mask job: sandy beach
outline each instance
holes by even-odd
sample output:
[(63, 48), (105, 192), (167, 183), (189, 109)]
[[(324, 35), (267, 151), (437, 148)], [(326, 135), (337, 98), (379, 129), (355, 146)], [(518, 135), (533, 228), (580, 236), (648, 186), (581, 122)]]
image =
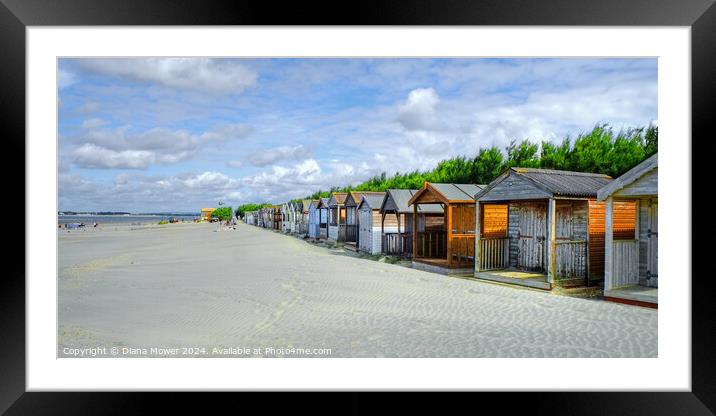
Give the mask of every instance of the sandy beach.
[(657, 310), (566, 296), (434, 274), (396, 265), (351, 257), (339, 250), (319, 247), (293, 237), (239, 223), (233, 231), (217, 231), (217, 224), (182, 223), (159, 226), (110, 226), (84, 230), (59, 231), (59, 291), (58, 356), (285, 357), (657, 357)]

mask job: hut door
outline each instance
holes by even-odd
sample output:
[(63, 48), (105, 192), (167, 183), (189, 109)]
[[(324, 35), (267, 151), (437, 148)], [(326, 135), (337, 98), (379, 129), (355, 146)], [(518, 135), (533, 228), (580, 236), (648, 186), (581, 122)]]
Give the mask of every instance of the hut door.
[(370, 246), (372, 243), (372, 234), (371, 236), (372, 228), (372, 210), (361, 210), (363, 211), (358, 211), (359, 215), (359, 234), (358, 238), (359, 242), (359, 248), (368, 251), (372, 248)]
[(648, 242), (647, 257), (647, 285), (650, 287), (658, 287), (658, 202), (653, 200), (649, 205), (649, 228), (647, 231)]
[(544, 271), (544, 246), (546, 234), (546, 203), (540, 202), (533, 203), (524, 203), (519, 211), (518, 260), (518, 268), (527, 270), (540, 271)]

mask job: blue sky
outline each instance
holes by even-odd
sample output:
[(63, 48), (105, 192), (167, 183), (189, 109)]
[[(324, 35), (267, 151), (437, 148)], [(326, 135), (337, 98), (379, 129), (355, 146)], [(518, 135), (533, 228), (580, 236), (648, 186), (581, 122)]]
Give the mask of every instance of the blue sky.
[(59, 209), (82, 211), (106, 210), (139, 212), (196, 211), (203, 206), (215, 206), (218, 201), (235, 206), (248, 202), (281, 202), (333, 186), (358, 183), (378, 173), (433, 168), (439, 160), (458, 155), (474, 155), (480, 147), (496, 145), (503, 149), (512, 139), (557, 140), (589, 130), (597, 123), (608, 123), (617, 129), (657, 124), (657, 59), (331, 59), (75, 58), (59, 60)]

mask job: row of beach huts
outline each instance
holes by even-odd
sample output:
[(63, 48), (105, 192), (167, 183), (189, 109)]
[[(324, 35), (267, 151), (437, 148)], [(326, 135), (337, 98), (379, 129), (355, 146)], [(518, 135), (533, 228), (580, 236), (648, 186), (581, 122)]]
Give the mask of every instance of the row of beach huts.
[(286, 203), (246, 213), (245, 223), (311, 239), (343, 244), (344, 248), (371, 254), (392, 255), (410, 259), (414, 268), (450, 275), (471, 275), (478, 279), (544, 289), (602, 286), (607, 300), (653, 307), (658, 306), (658, 176), (657, 155), (654, 155), (617, 179), (599, 174), (527, 168), (510, 168), (489, 184), (426, 183), (418, 190), (392, 189), (385, 192), (334, 192), (327, 198)]

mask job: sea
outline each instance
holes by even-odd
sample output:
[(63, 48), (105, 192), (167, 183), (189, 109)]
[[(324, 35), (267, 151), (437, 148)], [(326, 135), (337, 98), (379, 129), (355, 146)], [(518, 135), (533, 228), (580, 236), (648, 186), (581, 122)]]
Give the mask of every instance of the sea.
[(174, 217), (180, 221), (192, 221), (198, 218), (199, 214), (158, 215), (146, 214), (140, 215), (136, 214), (114, 215), (98, 215), (79, 214), (75, 215), (58, 215), (58, 224), (75, 223), (83, 223), (89, 226), (96, 222), (100, 224), (113, 223), (134, 223), (138, 224), (157, 223), (162, 220), (169, 220)]

